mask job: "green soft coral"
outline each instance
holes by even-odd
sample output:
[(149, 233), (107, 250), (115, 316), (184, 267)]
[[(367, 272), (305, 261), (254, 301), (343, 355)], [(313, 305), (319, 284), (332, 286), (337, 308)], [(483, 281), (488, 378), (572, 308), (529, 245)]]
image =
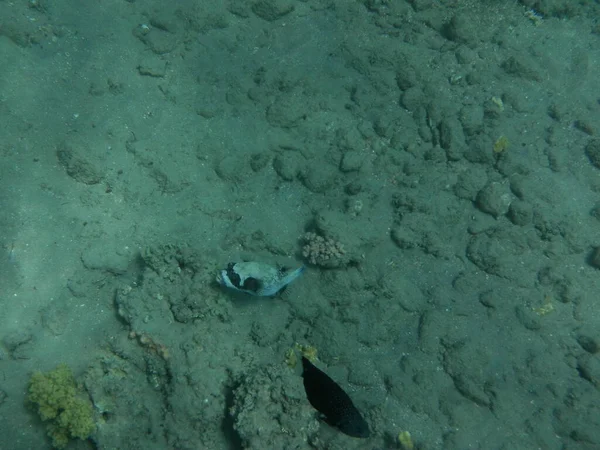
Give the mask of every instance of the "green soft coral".
[(92, 406), (89, 400), (81, 396), (70, 368), (63, 364), (48, 373), (35, 372), (30, 379), (28, 399), (38, 407), (38, 411), (42, 420), (49, 421), (48, 428), (48, 434), (52, 439), (54, 448), (64, 448), (71, 438), (87, 439), (95, 429)]

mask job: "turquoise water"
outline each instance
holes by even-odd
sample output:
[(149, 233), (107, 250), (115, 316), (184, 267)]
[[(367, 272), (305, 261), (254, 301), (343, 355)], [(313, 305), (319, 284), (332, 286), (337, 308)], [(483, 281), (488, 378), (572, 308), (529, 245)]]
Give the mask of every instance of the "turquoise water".
[[(226, 2), (114, 0), (96, 2), (0, 1), (0, 249), (0, 449), (51, 449), (58, 427), (69, 440), (68, 448), (127, 449), (409, 449), (412, 443), (397, 436), (408, 431), (415, 449), (600, 449), (600, 332), (599, 279), (600, 161), (600, 6), (597, 1), (288, 1)], [(370, 438), (352, 438), (324, 422), (306, 398), (298, 363), (301, 353), (315, 355), (315, 364), (345, 390), (370, 427)], [(91, 408), (94, 430), (79, 437), (54, 418), (41, 419), (39, 405), (28, 395), (31, 374), (53, 370), (66, 363), (78, 383), (73, 394)], [(222, 288), (215, 278), (230, 262), (257, 261), (282, 269), (309, 266), (304, 274), (274, 298), (254, 297)]]

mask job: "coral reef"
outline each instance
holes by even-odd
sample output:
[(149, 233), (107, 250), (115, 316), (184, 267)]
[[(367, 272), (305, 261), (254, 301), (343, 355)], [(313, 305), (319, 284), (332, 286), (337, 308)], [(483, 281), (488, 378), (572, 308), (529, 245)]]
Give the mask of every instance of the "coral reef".
[[(252, 449), (302, 449), (311, 447), (306, 443), (316, 442), (318, 438), (319, 422), (306, 398), (302, 383), (298, 381), (298, 375), (287, 367), (274, 364), (252, 370), (235, 380), (236, 387), (232, 394), (232, 406), (228, 409), (234, 428), (240, 439), (239, 448)], [(325, 448), (321, 445), (312, 448)]]
[(161, 357), (162, 359), (167, 360), (171, 357), (168, 349), (165, 345), (158, 342), (146, 333), (141, 333), (134, 331), (130, 331), (129, 336), (130, 339), (135, 339), (141, 346), (145, 348), (149, 351)]
[(296, 343), (294, 346), (286, 351), (284, 360), (287, 366), (291, 368), (295, 368), (298, 362), (298, 357), (297, 352), (308, 359), (312, 362), (316, 361), (318, 352), (317, 348), (311, 345), (307, 345)]
[(60, 449), (65, 447), (71, 438), (87, 439), (95, 429), (92, 406), (90, 401), (82, 396), (71, 370), (67, 365), (61, 364), (55, 369), (46, 373), (36, 372), (30, 378), (28, 400), (37, 406), (38, 413), (43, 421), (48, 421), (48, 434), (52, 441), (53, 446)]
[(343, 244), (331, 238), (322, 236), (313, 232), (306, 232), (302, 238), (303, 245), (302, 250), (302, 255), (310, 264), (320, 266), (327, 268), (333, 268), (340, 267), (346, 264), (348, 259)]

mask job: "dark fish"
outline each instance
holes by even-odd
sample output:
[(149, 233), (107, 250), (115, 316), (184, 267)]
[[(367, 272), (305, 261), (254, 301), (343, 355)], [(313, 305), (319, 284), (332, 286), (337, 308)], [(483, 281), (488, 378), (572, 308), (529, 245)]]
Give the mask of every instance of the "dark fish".
[(344, 433), (350, 436), (360, 438), (368, 438), (370, 434), (368, 425), (355, 406), (346, 392), (334, 381), (326, 374), (311, 363), (304, 355), (302, 358), (303, 370), (302, 376), (307, 398), (313, 407), (318, 411), (325, 416), (326, 422), (332, 426), (336, 427)]

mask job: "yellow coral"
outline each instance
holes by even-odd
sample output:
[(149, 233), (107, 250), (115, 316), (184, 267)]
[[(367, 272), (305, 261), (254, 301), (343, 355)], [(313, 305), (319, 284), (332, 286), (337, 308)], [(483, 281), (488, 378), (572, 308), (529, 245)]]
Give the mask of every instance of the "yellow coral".
[(552, 303), (552, 298), (550, 295), (546, 295), (544, 299), (544, 304), (541, 306), (536, 308), (532, 308), (532, 310), (536, 313), (541, 316), (544, 316), (554, 311), (554, 306)]
[(48, 434), (52, 439), (54, 448), (64, 448), (71, 438), (87, 439), (95, 429), (92, 406), (89, 400), (81, 397), (71, 370), (68, 366), (62, 364), (52, 371), (46, 373), (36, 372), (30, 378), (28, 400), (37, 405), (40, 416), (44, 421), (51, 421), (48, 425)]
[(317, 355), (318, 351), (316, 347), (309, 345), (305, 345), (297, 343), (295, 345), (296, 350), (297, 350), (305, 357), (310, 361), (314, 363), (317, 359)]
[(291, 348), (286, 351), (285, 356), (285, 363), (286, 363), (288, 367), (292, 368), (292, 369), (296, 367), (297, 363), (297, 356), (293, 348)]
[(298, 361), (298, 357), (296, 352), (300, 352), (301, 355), (305, 357), (309, 360), (314, 363), (317, 359), (317, 351), (316, 347), (309, 345), (304, 345), (296, 342), (294, 346), (286, 351), (284, 360), (287, 365), (292, 369), (296, 367)]
[(499, 154), (505, 152), (508, 148), (510, 144), (508, 138), (505, 136), (500, 136), (494, 144), (493, 149), (494, 153)]
[(412, 450), (414, 449), (414, 445), (411, 434), (407, 431), (403, 431), (398, 434), (398, 441), (400, 445), (403, 450)]

